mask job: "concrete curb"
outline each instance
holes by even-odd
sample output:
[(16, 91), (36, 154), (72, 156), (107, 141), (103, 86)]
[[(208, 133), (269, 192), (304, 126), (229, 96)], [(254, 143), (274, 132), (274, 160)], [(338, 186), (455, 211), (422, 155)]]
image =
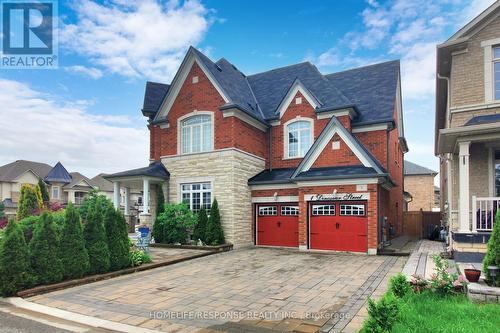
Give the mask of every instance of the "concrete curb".
[(160, 333), (160, 331), (143, 328), (102, 319), (75, 313), (27, 301), (18, 297), (13, 297), (9, 298), (0, 298), (0, 302), (11, 305), (18, 308), (35, 312), (72, 322), (92, 327), (127, 333)]
[(21, 291), (17, 293), (17, 296), (24, 298), (30, 297), (50, 292), (67, 288), (91, 283), (133, 273), (166, 266), (186, 261), (219, 253), (222, 252), (216, 252), (208, 251), (204, 253), (194, 254), (189, 256), (171, 260), (167, 260), (154, 263), (146, 264), (137, 267), (133, 267), (103, 274), (89, 276), (79, 279), (70, 280), (50, 285), (43, 285)]

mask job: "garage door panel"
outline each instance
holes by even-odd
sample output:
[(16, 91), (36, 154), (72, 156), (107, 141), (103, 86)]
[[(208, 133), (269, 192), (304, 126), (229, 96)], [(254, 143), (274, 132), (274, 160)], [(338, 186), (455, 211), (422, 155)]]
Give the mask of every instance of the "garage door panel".
[(257, 206), (257, 238), (256, 245), (273, 246), (298, 247), (298, 204), (265, 204)]
[(363, 252), (367, 252), (367, 227), (366, 204), (362, 202), (342, 202), (338, 203), (310, 203), (310, 247), (314, 249), (344, 251)]

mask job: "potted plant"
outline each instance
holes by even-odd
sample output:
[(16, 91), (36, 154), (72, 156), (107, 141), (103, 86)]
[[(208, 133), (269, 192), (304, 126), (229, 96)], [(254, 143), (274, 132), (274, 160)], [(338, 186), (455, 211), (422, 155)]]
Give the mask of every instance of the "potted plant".
[(478, 282), (481, 274), (481, 271), (476, 269), (464, 269), (464, 273), (466, 277), (466, 279), (470, 282)]

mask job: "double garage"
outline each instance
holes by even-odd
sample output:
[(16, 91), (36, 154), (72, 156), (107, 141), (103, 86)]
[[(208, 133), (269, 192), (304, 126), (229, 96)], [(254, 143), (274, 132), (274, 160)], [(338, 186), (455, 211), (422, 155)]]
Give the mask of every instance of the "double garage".
[[(313, 201), (307, 203), (307, 243), (309, 249), (318, 250), (348, 251), (355, 252), (368, 252), (368, 232), (367, 201)], [(293, 203), (260, 203), (255, 205), (256, 245), (262, 246), (299, 247), (299, 206), (297, 202)]]

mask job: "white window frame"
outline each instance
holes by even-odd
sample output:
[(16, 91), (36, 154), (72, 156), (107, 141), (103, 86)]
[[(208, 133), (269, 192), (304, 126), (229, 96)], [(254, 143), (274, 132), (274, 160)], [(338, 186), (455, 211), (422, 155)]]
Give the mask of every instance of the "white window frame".
[(310, 149), (314, 142), (314, 120), (310, 118), (304, 117), (299, 116), (286, 122), (283, 126), (283, 130), (284, 134), (283, 138), (284, 142), (284, 159), (292, 159), (303, 158), (308, 151), (303, 152), (303, 155), (300, 155), (300, 137), (299, 135), (298, 150), (298, 156), (289, 156), (289, 132), (288, 127), (294, 123), (302, 121), (309, 122), (310, 130), (310, 141), (311, 145), (308, 150)]
[(336, 205), (334, 204), (313, 204), (311, 208), (312, 215), (315, 216), (336, 216)]
[(295, 205), (282, 205), (280, 208), (280, 215), (283, 216), (298, 216), (299, 214), (299, 206)]
[(277, 205), (270, 205), (266, 206), (259, 206), (258, 209), (258, 216), (277, 216)]
[[(214, 138), (215, 134), (214, 129), (214, 113), (210, 111), (194, 111), (183, 116), (178, 118), (177, 123), (177, 150), (179, 155), (197, 154), (212, 151), (214, 150)], [(185, 153), (183, 152), (182, 137), (182, 122), (192, 117), (199, 116), (203, 116), (201, 115), (206, 115), (210, 116), (210, 126), (211, 136), (208, 150), (203, 150), (203, 130), (200, 131), (201, 135), (200, 142), (201, 147), (199, 152), (192, 152), (192, 133), (191, 136), (191, 144), (190, 151)], [(190, 125), (194, 127), (199, 125)]]
[[(497, 89), (496, 84), (497, 79), (495, 76), (495, 66), (496, 64), (500, 64), (500, 56), (496, 58), (495, 59), (494, 52), (496, 48), (500, 50), (500, 45), (496, 44), (498, 45), (493, 45), (491, 48), (491, 54), (492, 60), (491, 64), (492, 78), (492, 90), (493, 88), (492, 95), (492, 99), (495, 101), (499, 101), (500, 97), (498, 98), (497, 99), (496, 94), (497, 90), (499, 90), (500, 90), (500, 82), (499, 83), (499, 85), (498, 89)], [(499, 81), (500, 81), (500, 78), (499, 76), (498, 81)]]
[[(208, 214), (210, 210), (213, 198), (213, 187), (212, 182), (208, 181), (203, 182), (199, 182), (181, 183), (179, 188), (180, 198), (180, 202), (183, 203), (184, 201), (184, 194), (189, 194), (189, 201), (187, 204), (189, 209), (196, 213), (200, 210), (197, 209), (195, 211), (193, 208), (193, 193), (200, 193), (200, 207), (204, 206)], [(206, 193), (210, 193), (210, 199), (208, 205), (204, 204), (203, 200)], [(193, 189), (193, 185), (200, 185), (200, 190), (195, 190)], [(184, 190), (184, 186), (188, 186), (191, 187), (187, 190)], [(211, 188), (205, 189), (203, 185), (207, 185)]]
[(366, 206), (363, 204), (340, 204), (340, 216), (366, 216)]
[[(52, 186), (51, 190), (52, 198), (53, 199), (60, 199), (60, 186)], [(56, 190), (57, 188), (57, 196), (54, 195), (54, 190)]]

